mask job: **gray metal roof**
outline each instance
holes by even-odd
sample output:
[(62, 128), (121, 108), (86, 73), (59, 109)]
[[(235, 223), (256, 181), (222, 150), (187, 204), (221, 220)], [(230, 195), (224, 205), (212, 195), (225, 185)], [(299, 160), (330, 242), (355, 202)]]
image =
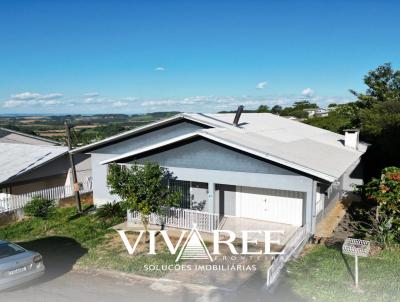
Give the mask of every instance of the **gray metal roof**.
[(0, 127), (0, 143), (21, 143), (39, 145), (52, 145), (56, 146), (61, 145), (59, 142), (41, 137), (28, 134), (13, 130), (5, 128)]
[(287, 119), (269, 113), (253, 113), (249, 114), (243, 113), (240, 119), (239, 128), (231, 125), (235, 114), (185, 114), (184, 116), (201, 123), (214, 123), (216, 128), (200, 130), (194, 133), (169, 140), (150, 146), (132, 151), (103, 162), (105, 163), (122, 161), (127, 158), (139, 155), (140, 153), (155, 149), (198, 135), (270, 160), (329, 181), (339, 178), (351, 165), (357, 161), (367, 148), (366, 144), (360, 143), (358, 151), (344, 146), (344, 135), (337, 134), (330, 131)]
[(0, 143), (0, 183), (3, 183), (17, 176), (21, 175), (46, 163), (68, 152), (67, 147), (20, 144)]
[(231, 122), (227, 122), (220, 120), (201, 114), (195, 114), (181, 113), (169, 118), (168, 118), (151, 123), (117, 134), (104, 139), (72, 150), (71, 153), (76, 153), (89, 152), (96, 149), (103, 147), (105, 145), (118, 141), (129, 138), (133, 136), (138, 135), (143, 132), (165, 125), (181, 120), (187, 120), (195, 122), (211, 127), (232, 127)]

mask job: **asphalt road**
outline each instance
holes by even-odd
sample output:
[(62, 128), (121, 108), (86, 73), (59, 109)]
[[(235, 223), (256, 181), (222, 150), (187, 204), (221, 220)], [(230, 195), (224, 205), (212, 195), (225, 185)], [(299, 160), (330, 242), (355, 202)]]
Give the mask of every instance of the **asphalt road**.
[(111, 276), (99, 273), (92, 273), (71, 271), (51, 280), (41, 279), (32, 282), (17, 288), (0, 292), (0, 302), (68, 302), (73, 301), (78, 302), (82, 301), (87, 302), (123, 302), (127, 301), (132, 302), (140, 301), (159, 302), (222, 302), (226, 301), (233, 302), (251, 301), (258, 302), (264, 301), (297, 302), (300, 300), (288, 294), (287, 290), (281, 291), (285, 294), (269, 295), (260, 290), (256, 280), (249, 280), (250, 282), (239, 288), (234, 291), (224, 291), (212, 289), (208, 289), (205, 287), (183, 285), (179, 283), (173, 283), (164, 281), (160, 282), (155, 282), (151, 280), (138, 278), (134, 279), (116, 275)]
[(46, 282), (36, 281), (15, 289), (5, 291), (0, 293), (0, 302), (64, 302), (68, 301), (107, 302), (123, 302), (127, 301), (132, 302), (136, 301), (167, 302), (172, 301), (176, 302), (197, 301), (208, 301), (209, 299), (204, 296), (204, 293), (191, 291), (176, 284), (150, 283), (147, 281), (135, 281), (119, 278), (101, 275), (74, 272), (70, 272), (57, 278)]
[(256, 276), (235, 290), (225, 291), (221, 289), (217, 290), (202, 286), (162, 281), (155, 281), (151, 279), (125, 275), (120, 273), (106, 273), (98, 271), (86, 272), (78, 272), (73, 270), (74, 263), (87, 251), (70, 238), (58, 237), (52, 237), (21, 243), (25, 248), (40, 252), (45, 260), (46, 272), (43, 277), (15, 289), (0, 292), (0, 302), (58, 302), (71, 301), (78, 302), (82, 301), (87, 302), (123, 302), (127, 301), (131, 302), (142, 301), (156, 302), (160, 301), (165, 302), (222, 302), (226, 301), (233, 302), (250, 301), (254, 302), (263, 301), (299, 301), (290, 296), (287, 300), (287, 287), (282, 291), (283, 295), (279, 294), (274, 296), (268, 295), (261, 290), (265, 280)]

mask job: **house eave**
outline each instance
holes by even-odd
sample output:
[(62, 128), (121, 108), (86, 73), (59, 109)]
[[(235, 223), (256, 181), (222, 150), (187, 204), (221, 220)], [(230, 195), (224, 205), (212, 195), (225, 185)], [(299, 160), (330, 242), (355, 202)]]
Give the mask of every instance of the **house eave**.
[(264, 159), (290, 168), (329, 182), (336, 181), (337, 177), (330, 175), (324, 173), (286, 160), (269, 154), (260, 152), (250, 148), (245, 147), (241, 145), (230, 142), (216, 137), (211, 134), (204, 132), (194, 132), (189, 134), (184, 135), (168, 140), (123, 154), (104, 161), (100, 162), (101, 165), (112, 163), (118, 163), (127, 158), (131, 158), (146, 152), (154, 150), (186, 140), (193, 138), (197, 136), (202, 137), (221, 144)]
[(68, 150), (66, 150), (66, 151), (55, 156), (33, 167), (23, 171), (21, 173), (15, 174), (4, 180), (0, 182), (0, 185), (8, 185), (13, 184), (15, 179), (26, 174), (31, 172), (37, 169), (42, 167), (47, 164), (68, 154)]
[(105, 145), (112, 143), (116, 141), (122, 140), (149, 130), (163, 126), (165, 126), (171, 123), (181, 120), (185, 120), (190, 121), (210, 127), (215, 127), (215, 124), (207, 122), (203, 120), (197, 119), (193, 117), (193, 116), (189, 114), (181, 113), (169, 118), (154, 122), (131, 130), (109, 137), (100, 141), (96, 142), (74, 149), (69, 152), (73, 154), (82, 153), (94, 150), (100, 148)]

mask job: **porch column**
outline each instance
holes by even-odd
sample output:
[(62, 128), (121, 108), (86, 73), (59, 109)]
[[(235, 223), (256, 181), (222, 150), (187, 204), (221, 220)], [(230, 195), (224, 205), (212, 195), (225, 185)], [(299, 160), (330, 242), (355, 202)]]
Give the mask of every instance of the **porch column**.
[(317, 215), (316, 210), (316, 201), (317, 195), (316, 197), (317, 187), (317, 181), (314, 180), (313, 183), (313, 188), (312, 186), (313, 193), (311, 206), (312, 212), (312, 217), (311, 230), (312, 234), (315, 234), (316, 232), (316, 219)]
[(316, 181), (312, 181), (311, 185), (306, 193), (306, 219), (305, 223), (307, 231), (311, 233), (311, 234), (315, 234), (316, 224), (316, 214), (315, 210), (316, 204), (316, 193), (317, 183)]
[(215, 191), (215, 183), (211, 182), (209, 182), (208, 185), (208, 195), (207, 206), (207, 210), (212, 213), (218, 213), (217, 209), (215, 207), (215, 197), (214, 199)]

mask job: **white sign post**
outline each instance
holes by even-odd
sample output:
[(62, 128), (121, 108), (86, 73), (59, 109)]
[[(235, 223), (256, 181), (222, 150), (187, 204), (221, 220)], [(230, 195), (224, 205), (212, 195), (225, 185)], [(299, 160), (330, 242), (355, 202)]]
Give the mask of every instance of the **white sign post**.
[(370, 242), (365, 240), (358, 239), (352, 238), (347, 238), (344, 243), (342, 247), (342, 250), (343, 254), (353, 255), (355, 258), (355, 285), (357, 289), (358, 287), (358, 257), (367, 257), (369, 253), (370, 247)]

